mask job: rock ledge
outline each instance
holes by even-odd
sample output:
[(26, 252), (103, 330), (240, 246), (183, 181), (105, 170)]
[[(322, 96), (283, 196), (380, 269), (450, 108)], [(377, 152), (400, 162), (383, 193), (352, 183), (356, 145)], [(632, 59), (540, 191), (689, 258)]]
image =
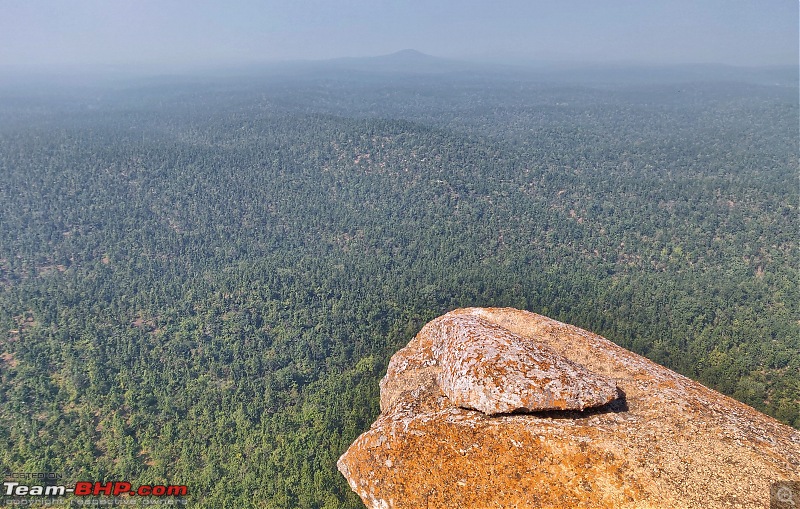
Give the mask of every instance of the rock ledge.
[(638, 508), (710, 508), (719, 507), (768, 508), (771, 481), (797, 480), (800, 469), (800, 433), (740, 403), (617, 346), (598, 335), (531, 313), (512, 309), (472, 308), (453, 311), (427, 324), (407, 346), (395, 354), (381, 383), (381, 414), (368, 432), (361, 435), (338, 461), (339, 469), (369, 508)]
[(436, 380), (443, 392), (454, 405), (492, 415), (504, 413), (575, 409), (580, 410), (603, 405), (617, 398), (617, 389), (613, 380), (593, 373), (581, 365), (567, 359), (545, 346), (528, 341), (506, 329), (477, 316), (463, 315), (447, 315), (428, 323), (420, 334), (430, 335), (433, 344), (431, 350), (439, 370)]

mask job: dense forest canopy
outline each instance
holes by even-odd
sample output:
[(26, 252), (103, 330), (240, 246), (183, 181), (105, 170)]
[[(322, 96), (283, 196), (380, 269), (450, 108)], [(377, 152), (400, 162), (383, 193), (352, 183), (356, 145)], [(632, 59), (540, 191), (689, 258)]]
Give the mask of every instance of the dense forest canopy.
[(586, 81), (525, 73), (448, 72), (419, 74), (305, 69), (230, 78), (140, 81), (69, 89), (5, 88), (0, 95), (0, 462), (3, 471), (59, 472), (67, 479), (189, 484), (191, 503), (199, 507), (356, 508), (361, 504), (335, 469), (335, 460), (378, 413), (378, 382), (392, 353), (405, 344), (427, 320), (459, 306), (514, 306), (586, 328), (800, 428), (800, 333), (797, 258), (798, 93), (797, 84), (748, 79)]

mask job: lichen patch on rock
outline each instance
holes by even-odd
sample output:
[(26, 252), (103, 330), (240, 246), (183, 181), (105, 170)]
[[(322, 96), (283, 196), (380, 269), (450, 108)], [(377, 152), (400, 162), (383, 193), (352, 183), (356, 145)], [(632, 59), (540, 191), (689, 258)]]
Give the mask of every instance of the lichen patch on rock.
[(617, 387), (612, 379), (593, 373), (579, 364), (569, 360), (547, 347), (525, 339), (500, 326), (474, 315), (446, 315), (426, 324), (424, 333), (433, 337), (431, 352), (439, 368), (436, 380), (443, 392), (455, 406), (478, 410), (489, 415), (524, 411), (577, 410), (604, 405), (617, 397)]

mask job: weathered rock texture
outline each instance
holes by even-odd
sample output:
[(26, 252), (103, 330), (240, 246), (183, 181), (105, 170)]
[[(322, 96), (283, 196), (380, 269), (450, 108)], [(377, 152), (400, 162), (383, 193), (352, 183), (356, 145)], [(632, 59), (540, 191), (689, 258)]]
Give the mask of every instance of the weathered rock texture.
[(413, 340), (393, 357), (381, 385), (381, 414), (369, 431), (359, 437), (337, 463), (352, 488), (370, 508), (667, 508), (769, 508), (770, 482), (800, 478), (800, 433), (744, 405), (632, 353), (595, 334), (532, 313), (510, 309), (471, 308), (454, 311), (427, 324)]
[[(616, 384), (610, 378), (592, 373), (581, 365), (571, 361), (544, 345), (527, 340), (502, 327), (476, 315), (447, 314), (428, 323), (413, 342), (391, 360), (383, 390), (396, 395), (398, 390), (389, 389), (386, 385), (404, 381), (403, 373), (418, 366), (437, 366), (437, 385), (454, 405), (493, 414), (530, 411), (578, 409), (601, 406), (617, 398)], [(423, 356), (415, 355), (415, 350)]]

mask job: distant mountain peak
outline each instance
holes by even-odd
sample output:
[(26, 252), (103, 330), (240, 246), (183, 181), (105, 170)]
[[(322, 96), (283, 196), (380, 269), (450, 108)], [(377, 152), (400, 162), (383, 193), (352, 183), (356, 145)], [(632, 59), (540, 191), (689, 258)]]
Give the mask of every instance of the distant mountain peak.
[(410, 58), (425, 58), (427, 59), (436, 57), (426, 54), (414, 49), (404, 49), (399, 51), (386, 55), (387, 57)]
[(414, 49), (404, 49), (393, 53), (369, 57), (354, 57), (337, 59), (329, 61), (338, 67), (365, 72), (435, 74), (454, 71), (459, 71), (469, 68), (467, 64), (454, 60), (429, 55)]
[(381, 56), (374, 57), (373, 59), (403, 65), (428, 65), (445, 62), (447, 60), (427, 54), (414, 49), (404, 49), (396, 52)]

